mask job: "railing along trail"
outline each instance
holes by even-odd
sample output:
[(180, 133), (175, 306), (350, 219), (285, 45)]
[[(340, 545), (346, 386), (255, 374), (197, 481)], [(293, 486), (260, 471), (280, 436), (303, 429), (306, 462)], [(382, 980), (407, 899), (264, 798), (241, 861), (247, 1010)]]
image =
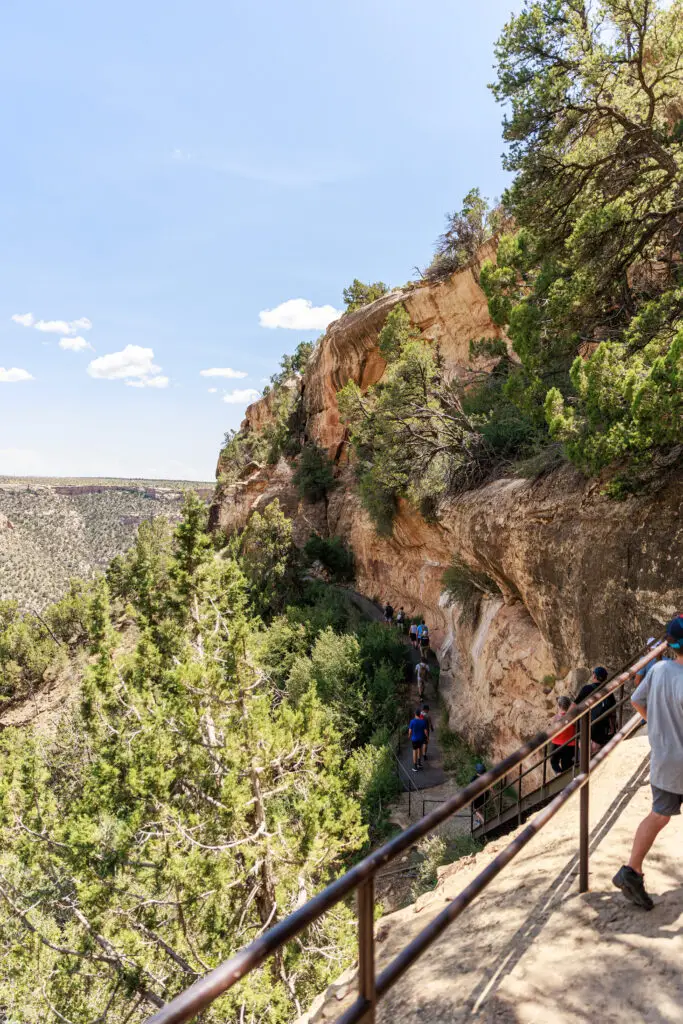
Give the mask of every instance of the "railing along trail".
[[(578, 839), (580, 892), (589, 890), (589, 788), (591, 772), (610, 756), (619, 743), (643, 723), (636, 713), (624, 724), (625, 686), (647, 664), (667, 649), (663, 641), (597, 690), (562, 721), (540, 732), (481, 776), (372, 853), (297, 910), (218, 967), (208, 973), (149, 1018), (146, 1024), (182, 1024), (193, 1019), (215, 1000), (338, 903), (356, 891), (357, 903), (359, 972), (357, 1000), (337, 1019), (337, 1024), (374, 1023), (377, 1003), (405, 972), (491, 883), (575, 793), (580, 792)], [(546, 763), (547, 754), (523, 773), (522, 763), (535, 755), (573, 721), (579, 724), (579, 765), (570, 781), (502, 851), (377, 975), (375, 968), (374, 911), (374, 880), (377, 872), (434, 829), (500, 783), (502, 816), (502, 795), (506, 777), (513, 775), (518, 791), (517, 820), (522, 820), (522, 779)], [(591, 759), (591, 710), (607, 696), (619, 691), (619, 730)]]

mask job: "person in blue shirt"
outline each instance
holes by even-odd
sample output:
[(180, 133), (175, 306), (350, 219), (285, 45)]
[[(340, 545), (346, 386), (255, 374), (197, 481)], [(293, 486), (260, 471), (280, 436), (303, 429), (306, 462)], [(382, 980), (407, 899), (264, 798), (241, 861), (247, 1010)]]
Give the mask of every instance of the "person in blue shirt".
[(413, 762), (412, 771), (417, 772), (423, 768), (422, 757), (422, 750), (428, 731), (428, 724), (422, 716), (419, 708), (415, 713), (415, 717), (411, 719), (408, 732), (412, 744), (413, 756)]
[(418, 641), (423, 657), (426, 658), (429, 647), (429, 629), (425, 623), (424, 618), (417, 629)]

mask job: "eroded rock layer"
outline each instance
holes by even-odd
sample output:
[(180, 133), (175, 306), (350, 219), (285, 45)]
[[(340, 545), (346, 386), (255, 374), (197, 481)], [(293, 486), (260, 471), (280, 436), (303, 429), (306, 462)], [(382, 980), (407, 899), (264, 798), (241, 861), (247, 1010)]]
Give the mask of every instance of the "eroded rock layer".
[[(428, 523), (406, 503), (401, 504), (391, 539), (379, 538), (360, 504), (344, 454), (344, 430), (339, 418), (335, 393), (351, 378), (365, 388), (381, 378), (385, 365), (377, 347), (377, 336), (390, 309), (402, 300), (414, 324), (439, 344), (449, 374), (462, 373), (468, 364), (470, 339), (499, 336), (473, 271), (467, 269), (441, 284), (394, 292), (330, 326), (301, 384), (308, 437), (327, 449), (338, 464), (339, 485), (322, 504), (301, 503), (291, 480), (292, 467), (282, 459), (275, 467), (250, 466), (237, 484), (218, 489), (212, 513), (214, 526), (229, 533), (244, 525), (252, 511), (277, 498), (294, 521), (296, 541), (303, 544), (313, 530), (323, 535), (339, 535), (351, 543), (356, 559), (358, 588), (363, 593), (426, 617), (441, 657), (442, 689), (455, 727), (496, 756), (505, 753), (546, 721), (556, 694), (570, 690), (597, 662), (616, 668), (683, 605), (683, 479), (674, 468), (650, 492), (617, 503), (604, 496), (601, 482), (588, 481), (568, 466), (535, 480), (502, 479), (454, 498), (437, 523)], [(454, 555), (493, 580), (500, 592), (474, 601), (450, 603), (443, 593), (442, 576)], [(269, 414), (267, 398), (249, 407), (243, 429), (261, 429)]]

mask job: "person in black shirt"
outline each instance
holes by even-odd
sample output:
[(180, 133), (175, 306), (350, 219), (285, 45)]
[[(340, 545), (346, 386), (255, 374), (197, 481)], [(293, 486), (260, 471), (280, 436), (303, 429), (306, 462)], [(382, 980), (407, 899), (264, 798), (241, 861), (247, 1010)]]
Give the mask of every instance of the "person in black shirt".
[[(616, 702), (614, 694), (610, 694), (591, 709), (591, 738), (596, 747), (602, 747), (607, 743), (614, 731)], [(593, 692), (604, 684), (608, 677), (607, 669), (602, 666), (597, 666), (593, 671), (591, 681), (584, 685), (576, 696), (570, 710), (588, 698)]]

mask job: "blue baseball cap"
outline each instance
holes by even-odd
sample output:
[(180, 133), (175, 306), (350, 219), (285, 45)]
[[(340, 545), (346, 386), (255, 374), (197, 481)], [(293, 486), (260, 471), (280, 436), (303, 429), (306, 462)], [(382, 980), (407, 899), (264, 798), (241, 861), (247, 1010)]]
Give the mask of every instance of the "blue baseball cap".
[(475, 772), (479, 775), (483, 774), (487, 771), (483, 763), (479, 762), (475, 765)]
[(598, 666), (593, 669), (593, 674), (598, 682), (604, 682), (608, 677), (608, 673), (606, 668), (602, 666)]
[(678, 616), (670, 621), (666, 627), (666, 637), (668, 645), (671, 649), (678, 651), (683, 651), (683, 616)]

